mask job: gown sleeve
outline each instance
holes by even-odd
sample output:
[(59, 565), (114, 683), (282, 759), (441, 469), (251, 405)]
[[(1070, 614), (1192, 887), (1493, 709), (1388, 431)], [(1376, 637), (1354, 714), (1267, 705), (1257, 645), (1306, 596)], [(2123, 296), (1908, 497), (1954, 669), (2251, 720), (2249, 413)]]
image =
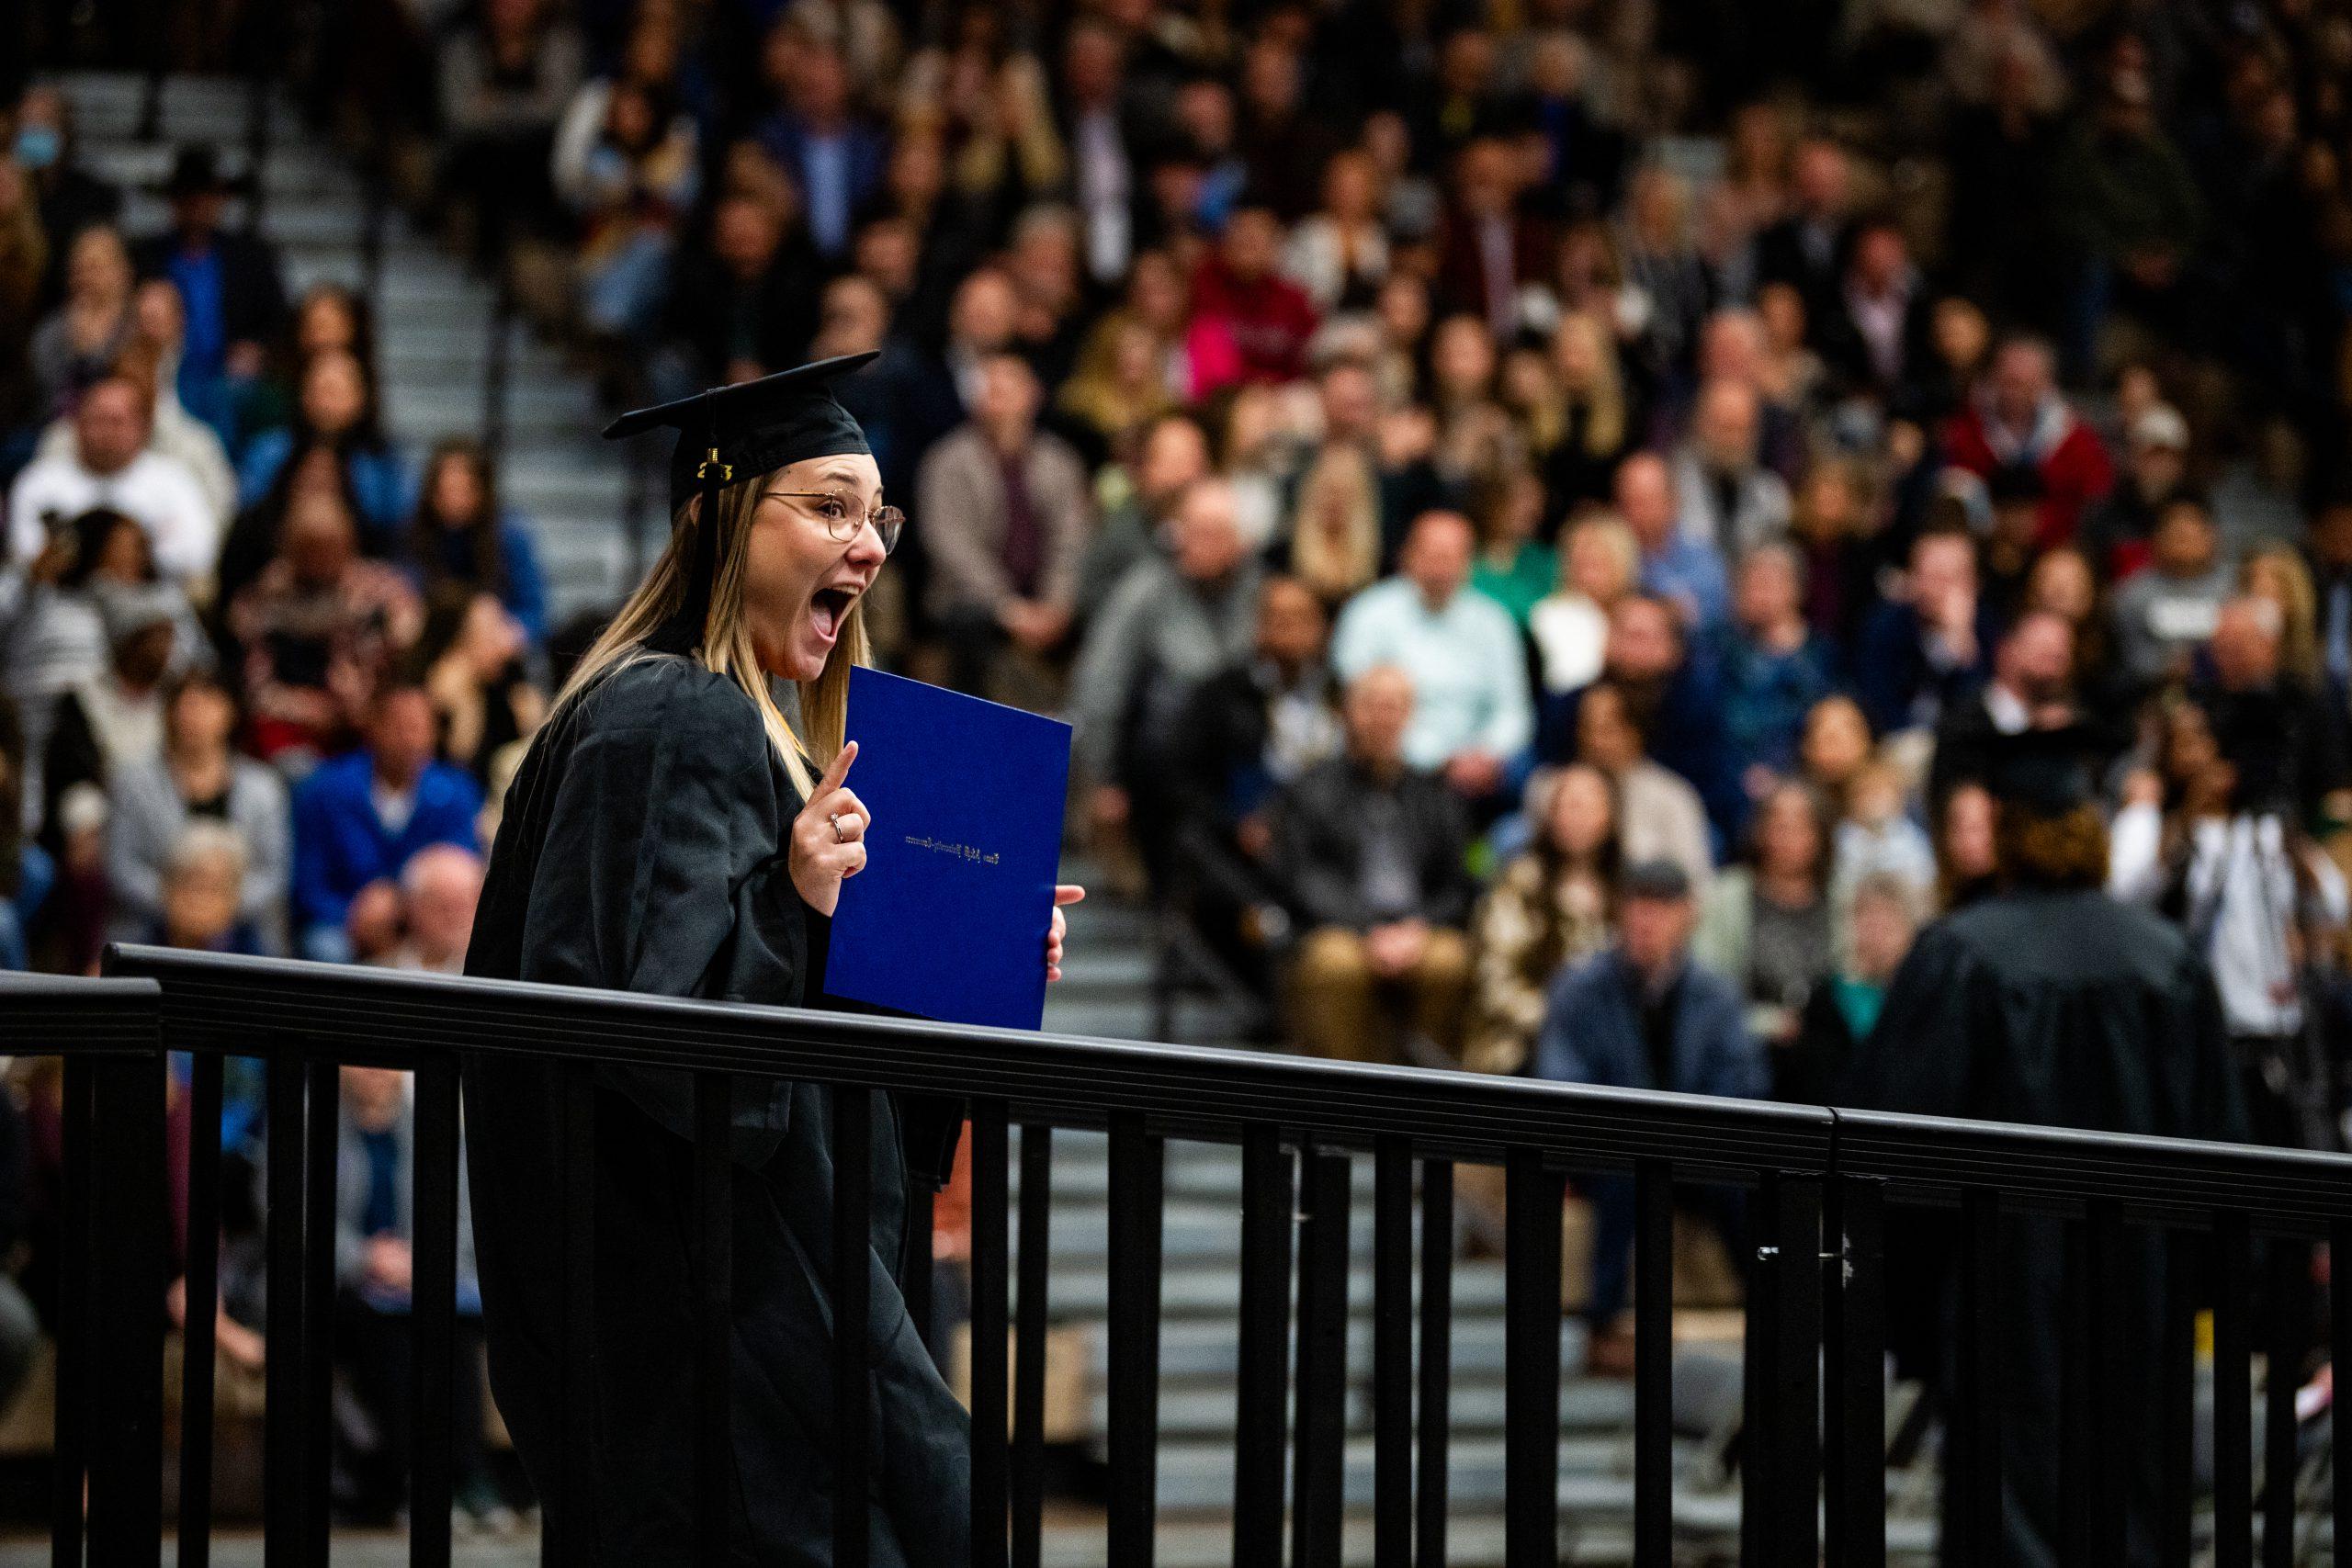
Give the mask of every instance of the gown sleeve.
[[(623, 671), (582, 699), (582, 733), (558, 780), (524, 921), (520, 978), (653, 994), (799, 1006), (807, 993), (813, 915), (793, 891), (782, 855), (784, 823), (765, 735), (748, 699), (722, 679), (678, 660), (660, 660)], [(693, 1081), (684, 1071), (606, 1066), (598, 1075), (680, 1137), (694, 1135)], [(733, 1097), (737, 1157), (757, 1164), (770, 1155), (786, 1129), (789, 1086), (739, 1078)]]

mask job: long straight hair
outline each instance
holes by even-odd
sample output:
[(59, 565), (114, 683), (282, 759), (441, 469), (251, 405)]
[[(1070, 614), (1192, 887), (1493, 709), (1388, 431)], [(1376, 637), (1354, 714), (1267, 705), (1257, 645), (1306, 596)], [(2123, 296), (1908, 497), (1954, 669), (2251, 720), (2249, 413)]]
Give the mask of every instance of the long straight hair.
[[(778, 707), (756, 654), (743, 604), (751, 523), (773, 474), (721, 490), (717, 509), (720, 531), (712, 592), (693, 659), (742, 689), (759, 712), (768, 739), (803, 798), (843, 745), (850, 669), (872, 662), (861, 601), (854, 603), (819, 677), (797, 683), (800, 723), (797, 732)], [(680, 508), (668, 547), (601, 636), (583, 656), (555, 701), (550, 725), (606, 672), (650, 654), (645, 641), (681, 610), (702, 518), (699, 495)]]

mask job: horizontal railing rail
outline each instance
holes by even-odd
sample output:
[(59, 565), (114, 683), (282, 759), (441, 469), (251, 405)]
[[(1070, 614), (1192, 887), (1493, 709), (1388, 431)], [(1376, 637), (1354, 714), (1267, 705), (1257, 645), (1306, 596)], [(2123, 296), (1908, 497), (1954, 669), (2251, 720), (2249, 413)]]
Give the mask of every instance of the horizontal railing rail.
[[(866, 1419), (863, 1252), (872, 1193), (859, 1176), (868, 1095), (901, 1091), (967, 1101), (974, 1151), (970, 1378), (975, 1564), (1037, 1562), (1051, 1129), (1110, 1131), (1109, 1561), (1149, 1568), (1154, 1544), (1163, 1142), (1169, 1137), (1238, 1142), (1244, 1169), (1234, 1523), (1237, 1562), (1337, 1562), (1345, 1437), (1349, 1163), (1368, 1154), (1374, 1169), (1372, 1401), (1376, 1563), (1443, 1561), (1454, 1161), (1501, 1164), (1507, 1188), (1505, 1520), (1511, 1565), (1557, 1562), (1562, 1290), (1558, 1203), (1569, 1172), (1631, 1170), (1635, 1372), (1634, 1562), (1665, 1565), (1674, 1548), (1670, 1254), (1676, 1187), (1734, 1184), (1748, 1192), (1742, 1561), (1814, 1563), (1884, 1562), (1885, 1242), (1893, 1205), (1952, 1208), (1961, 1312), (1948, 1416), (1946, 1562), (2002, 1561), (2001, 1311), (2017, 1312), (2000, 1220), (2051, 1215), (2068, 1258), (2063, 1337), (2069, 1370), (2065, 1482), (2087, 1501), (2075, 1528), (2090, 1562), (2125, 1529), (2121, 1379), (2098, 1332), (2127, 1235), (2189, 1247), (2210, 1289), (2173, 1288), (2164, 1352), (2167, 1557), (2187, 1561), (2192, 1312), (2211, 1298), (2215, 1351), (2213, 1537), (2220, 1562), (2250, 1562), (2255, 1492), (2249, 1429), (2256, 1236), (2270, 1300), (2293, 1294), (2309, 1238), (2352, 1240), (2352, 1156), (1635, 1091), (766, 1007), (123, 946), (100, 981), (0, 976), (0, 1032), (10, 1053), (66, 1057), (65, 1289), (88, 1312), (61, 1345), (57, 1562), (143, 1559), (160, 1530), (160, 1315), (134, 1306), (161, 1293), (163, 1051), (194, 1052), (187, 1300), (213, 1299), (222, 1058), (267, 1062), (270, 1335), (265, 1506), (270, 1562), (323, 1561), (337, 1066), (368, 1063), (417, 1071), (413, 1562), (447, 1562), (458, 1058), (462, 1053), (560, 1061), (569, 1158), (592, 1161), (596, 1066), (662, 1066), (696, 1075), (695, 1235), (713, 1277), (697, 1307), (698, 1529), (726, 1529), (728, 1206), (725, 1084), (735, 1074), (831, 1085), (836, 1140), (836, 1417), (850, 1435)], [(211, 1322), (187, 1314), (178, 1561), (208, 1561)], [(2294, 1540), (2294, 1380), (2273, 1373), (2264, 1401), (2263, 1516), (2270, 1541)], [(583, 1477), (567, 1473), (548, 1504), (547, 1561), (574, 1557)], [(594, 1227), (584, 1181), (560, 1224), (568, 1276), (587, 1291)], [(2268, 1310), (2262, 1349), (2282, 1372), (2311, 1350), (2287, 1312)], [(1012, 1314), (1010, 1130), (1021, 1128), (1019, 1313)], [(923, 1242), (910, 1275), (910, 1311), (928, 1328), (928, 1195), (910, 1219)], [(842, 1508), (834, 1527), (840, 1568), (867, 1561), (864, 1516)], [(865, 1495), (865, 1445), (842, 1442), (838, 1495)], [(2352, 1344), (2340, 1291), (2330, 1332)], [(2352, 1495), (2342, 1446), (2336, 1494)]]

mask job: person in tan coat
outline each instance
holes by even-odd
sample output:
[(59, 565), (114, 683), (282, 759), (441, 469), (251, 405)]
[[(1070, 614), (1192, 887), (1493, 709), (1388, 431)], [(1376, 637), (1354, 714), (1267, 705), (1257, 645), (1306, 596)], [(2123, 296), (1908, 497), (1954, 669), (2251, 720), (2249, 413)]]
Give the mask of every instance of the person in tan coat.
[(963, 691), (987, 694), (1000, 657), (1012, 648), (1040, 658), (1057, 653), (1069, 637), (1080, 562), (1091, 533), (1091, 514), (1085, 467), (1076, 452), (1059, 438), (1035, 426), (1041, 389), (1028, 363), (1012, 353), (997, 353), (982, 360), (969, 422), (942, 439), (925, 457), (918, 476), (916, 526), (930, 567), (926, 601), (950, 650), (952, 683)]

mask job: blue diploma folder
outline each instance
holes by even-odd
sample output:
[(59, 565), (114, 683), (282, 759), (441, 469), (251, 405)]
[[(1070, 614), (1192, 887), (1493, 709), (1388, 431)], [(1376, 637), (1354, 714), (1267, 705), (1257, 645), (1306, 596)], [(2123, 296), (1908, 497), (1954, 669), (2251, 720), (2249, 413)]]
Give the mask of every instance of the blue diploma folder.
[(846, 731), (860, 749), (845, 783), (870, 812), (865, 868), (842, 885), (827, 957), (825, 989), (833, 996), (944, 1021), (1035, 1030), (1042, 1021), (1046, 984), (1044, 958), (1063, 830), (1071, 730), (1062, 722), (859, 667), (852, 671)]

